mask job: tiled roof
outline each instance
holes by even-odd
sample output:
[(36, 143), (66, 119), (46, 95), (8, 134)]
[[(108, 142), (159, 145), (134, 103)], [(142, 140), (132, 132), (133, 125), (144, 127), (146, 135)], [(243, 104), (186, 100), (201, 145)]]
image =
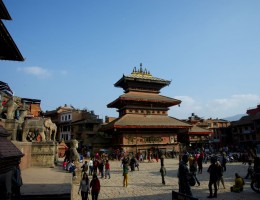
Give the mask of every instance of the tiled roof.
[(82, 120), (77, 120), (72, 122), (71, 124), (73, 125), (84, 124), (90, 124), (88, 123), (95, 124), (100, 124), (102, 120), (103, 119), (80, 119)]
[(115, 106), (113, 105), (119, 101), (126, 100), (127, 100), (148, 102), (154, 102), (167, 103), (172, 105), (176, 105), (181, 103), (181, 100), (176, 99), (160, 95), (154, 93), (136, 92), (129, 92), (119, 96), (116, 100), (112, 102), (107, 105), (108, 107)]
[(23, 155), (23, 153), (9, 140), (3, 137), (0, 137), (0, 159), (3, 159), (9, 157), (22, 157)]
[(254, 119), (255, 120), (259, 120), (260, 118), (260, 112), (257, 112), (254, 116), (253, 120)]
[(1, 32), (0, 39), (0, 60), (9, 60), (20, 61), (24, 61), (24, 59), (16, 45), (8, 31), (5, 26), (0, 19), (0, 34)]
[(142, 68), (142, 65), (140, 65), (140, 69), (136, 69), (134, 66), (133, 72), (129, 75), (123, 75), (123, 77), (113, 85), (117, 87), (121, 87), (123, 86), (125, 82), (137, 82), (148, 83), (153, 83), (161, 85), (161, 87), (163, 87), (170, 84), (171, 82), (171, 81), (159, 78), (152, 76), (152, 74), (148, 71), (147, 70)]
[(237, 121), (232, 122), (232, 124), (233, 126), (242, 125), (252, 124), (253, 122), (253, 120), (254, 116), (252, 115), (247, 115), (249, 116), (245, 116), (241, 117), (241, 119)]
[(189, 130), (188, 134), (195, 134), (193, 135), (198, 134), (211, 134), (212, 132), (210, 130), (206, 129), (196, 126), (191, 126), (193, 127)]
[(127, 93), (126, 93), (120, 96), (121, 99), (129, 99), (138, 100), (151, 101), (168, 102), (178, 102), (178, 103), (182, 101), (176, 99), (160, 95), (152, 93), (148, 93), (134, 92), (129, 92)]
[(178, 119), (167, 116), (159, 115), (141, 115), (131, 114), (127, 114), (117, 119), (106, 125), (101, 128), (104, 130), (116, 128), (188, 128), (192, 126), (179, 120)]
[(23, 155), (23, 154), (11, 141), (7, 139), (7, 136), (9, 136), (6, 130), (1, 126), (0, 127), (0, 174), (4, 173), (10, 170), (16, 165), (18, 164), (18, 162)]
[(11, 16), (9, 15), (8, 11), (5, 6), (3, 2), (4, 1), (0, 1), (0, 42), (0, 60), (7, 60), (24, 61), (24, 59), (16, 45), (12, 38), (1, 19), (10, 20), (11, 20)]
[(123, 76), (126, 78), (132, 78), (139, 79), (150, 80), (157, 81), (166, 82), (170, 82), (170, 81), (163, 79), (155, 77), (151, 75), (150, 76), (148, 75), (137, 73), (136, 74), (132, 73), (133, 74)]
[(11, 20), (11, 15), (10, 17), (9, 13), (4, 4), (2, 1), (2, 0), (0, 2), (0, 19)]
[(4, 128), (2, 128), (4, 127), (0, 125), (0, 137), (9, 137), (11, 134)]

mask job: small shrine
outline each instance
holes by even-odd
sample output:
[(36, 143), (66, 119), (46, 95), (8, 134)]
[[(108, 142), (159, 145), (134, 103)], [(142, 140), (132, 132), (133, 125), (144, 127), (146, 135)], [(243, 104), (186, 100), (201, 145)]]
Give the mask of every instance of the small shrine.
[(113, 85), (116, 87), (120, 87), (124, 90), (124, 94), (120, 95), (117, 99), (107, 105), (108, 108), (116, 108), (119, 113), (119, 117), (106, 125), (101, 129), (106, 133), (112, 135), (112, 144), (114, 149), (122, 149), (126, 152), (131, 153), (142, 153), (143, 155), (154, 154), (160, 152), (164, 153), (168, 151), (180, 151), (180, 147), (177, 137), (183, 133), (187, 133), (189, 129), (192, 125), (186, 123), (173, 117), (168, 116), (168, 111), (171, 106), (181, 105), (180, 100), (160, 95), (160, 90), (166, 86), (170, 85), (171, 81), (155, 77), (146, 69), (143, 68), (141, 63), (139, 70), (135, 67), (130, 75), (125, 75)]
[(66, 150), (68, 150), (68, 147), (65, 143), (63, 139), (58, 145), (58, 156), (59, 158), (63, 158), (65, 155)]

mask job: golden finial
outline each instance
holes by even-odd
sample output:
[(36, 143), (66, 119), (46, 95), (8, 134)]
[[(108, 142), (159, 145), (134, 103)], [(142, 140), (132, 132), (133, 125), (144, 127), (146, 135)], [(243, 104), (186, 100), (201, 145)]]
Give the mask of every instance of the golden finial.
[(142, 64), (141, 62), (140, 64), (140, 68), (138, 69), (137, 70), (135, 66), (133, 69), (132, 74), (138, 76), (147, 76), (152, 77), (151, 73), (150, 75), (150, 71), (148, 71), (145, 67), (143, 71)]
[(140, 73), (142, 74), (143, 73), (142, 64), (141, 62), (140, 64)]

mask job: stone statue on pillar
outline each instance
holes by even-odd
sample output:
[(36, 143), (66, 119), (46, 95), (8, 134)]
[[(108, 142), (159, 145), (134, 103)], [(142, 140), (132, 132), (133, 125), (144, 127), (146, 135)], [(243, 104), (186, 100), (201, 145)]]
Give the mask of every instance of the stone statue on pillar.
[(77, 150), (78, 146), (78, 141), (76, 139), (72, 139), (74, 140), (71, 140), (70, 153), (70, 161), (74, 161), (76, 164), (78, 161), (78, 164), (80, 160), (80, 156)]

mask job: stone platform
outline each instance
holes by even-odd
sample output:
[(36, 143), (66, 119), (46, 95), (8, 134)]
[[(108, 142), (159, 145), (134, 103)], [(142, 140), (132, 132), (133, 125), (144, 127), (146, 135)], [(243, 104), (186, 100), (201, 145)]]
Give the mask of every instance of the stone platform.
[(67, 200), (71, 199), (71, 191), (72, 175), (62, 169), (60, 164), (52, 168), (33, 167), (22, 170), (23, 185), (21, 188), (21, 193), (23, 197), (22, 200), (31, 199), (62, 199)]

